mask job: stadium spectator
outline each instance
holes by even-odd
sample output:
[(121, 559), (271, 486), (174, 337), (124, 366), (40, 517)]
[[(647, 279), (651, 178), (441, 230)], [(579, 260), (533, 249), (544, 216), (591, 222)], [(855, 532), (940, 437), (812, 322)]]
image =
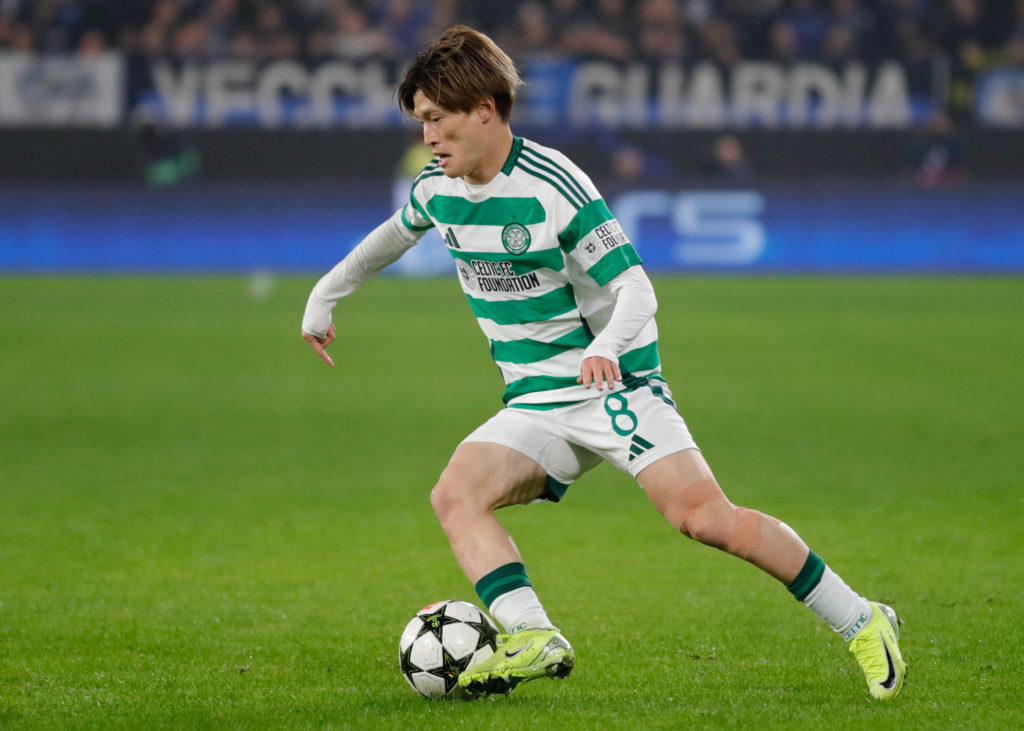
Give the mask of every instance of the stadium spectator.
[(713, 182), (726, 185), (737, 184), (745, 184), (751, 182), (754, 177), (753, 167), (748, 159), (738, 138), (733, 135), (723, 135), (715, 139), (710, 157), (702, 166), (701, 171), (703, 175)]
[(381, 33), (391, 40), (391, 56), (395, 58), (406, 58), (414, 55), (429, 39), (421, 38), (420, 32), (429, 22), (431, 8), (424, 2), (415, 3), (411, 0), (381, 0), (372, 4), (370, 12), (371, 18)]
[(917, 133), (911, 144), (909, 152), (910, 174), (913, 181), (922, 187), (929, 188), (941, 187), (962, 181), (966, 173), (963, 143), (954, 122), (948, 114), (939, 110), (934, 112), (928, 121)]
[(560, 48), (564, 48), (567, 52), (572, 52), (571, 48), (564, 47), (569, 40), (566, 36), (566, 32), (575, 24), (584, 10), (582, 0), (548, 0), (552, 36)]
[(674, 0), (642, 0), (637, 12), (638, 55), (643, 59), (653, 61), (682, 61), (690, 51), (683, 18)]
[(212, 0), (199, 20), (205, 27), (205, 34), (204, 38), (205, 54), (209, 57), (223, 57), (230, 54), (232, 33), (237, 6), (236, 0)]
[(700, 27), (698, 42), (698, 46), (702, 56), (711, 60), (723, 67), (730, 67), (741, 61), (743, 56), (738, 45), (736, 26), (723, 18), (713, 18)]
[(790, 22), (783, 20), (777, 20), (772, 25), (769, 32), (768, 58), (780, 64), (786, 65), (794, 63), (800, 59), (800, 44), (796, 30)]
[(110, 49), (139, 54), (145, 58), (238, 58), (264, 60), (294, 58), (366, 60), (373, 58), (396, 60), (410, 57), (449, 24), (469, 18), (480, 28), (500, 37), (516, 57), (574, 55), (623, 62), (641, 60), (659, 64), (666, 61), (710, 60), (726, 68), (746, 59), (766, 59), (788, 64), (812, 60), (839, 67), (853, 61), (897, 60), (906, 65), (918, 88), (928, 88), (935, 59), (949, 58), (951, 81), (950, 106), (959, 120), (971, 113), (973, 84), (979, 74), (998, 64), (1024, 64), (1024, 0), (989, 2), (978, 0), (525, 0), (515, 3), (471, 3), (465, 0), (169, 0), (110, 2), (102, 0), (0, 0), (0, 50), (97, 53)]
[(385, 33), (371, 26), (369, 18), (364, 9), (344, 2), (334, 3), (331, 9), (331, 17), (335, 30), (329, 37), (328, 45), (339, 58), (351, 60), (360, 60), (376, 56), (390, 56), (393, 52), (393, 43)]
[(536, 0), (528, 0), (517, 8), (514, 29), (500, 36), (502, 45), (517, 58), (521, 60), (539, 56), (549, 55), (554, 47), (547, 6)]
[(822, 54), (827, 62), (836, 56), (864, 58), (874, 59), (878, 56), (877, 25), (876, 18), (871, 8), (854, 0), (832, 0), (830, 6), (829, 25), (823, 40)]
[[(633, 56), (633, 30), (626, 3), (621, 0), (598, 0), (596, 9), (592, 12), (580, 7), (571, 18), (560, 17), (560, 21), (563, 27), (558, 39), (558, 48), (563, 53), (589, 58), (604, 58), (616, 61), (629, 61)], [(561, 9), (563, 14), (569, 8), (564, 4)]]
[(828, 21), (826, 14), (819, 8), (815, 0), (791, 0), (779, 15), (779, 20), (787, 24), (793, 31), (795, 47), (795, 55), (802, 60), (810, 59), (816, 56), (826, 32)]
[(822, 42), (822, 46), (819, 55), (820, 60), (825, 64), (834, 67), (840, 67), (849, 62), (858, 60), (861, 56), (858, 51), (854, 37), (847, 26), (838, 23), (830, 26), (826, 32)]

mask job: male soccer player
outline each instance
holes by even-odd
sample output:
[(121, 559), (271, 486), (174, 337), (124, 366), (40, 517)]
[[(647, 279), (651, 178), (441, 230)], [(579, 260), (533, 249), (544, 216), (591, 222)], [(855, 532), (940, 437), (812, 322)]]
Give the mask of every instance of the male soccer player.
[(424, 140), (435, 156), (414, 181), (409, 200), (317, 283), (308, 299), (301, 336), (328, 365), (334, 365), (326, 350), (336, 337), (330, 314), (336, 303), (411, 248), (428, 228), (437, 227), (454, 261), (463, 289), (505, 381), (504, 408), (460, 443), (432, 491), (430, 500), (457, 560), (492, 615), (509, 632), (493, 657), (463, 672), (458, 682), (472, 694), (505, 693), (524, 680), (567, 676), (575, 664), (574, 650), (549, 618), (527, 576), (519, 550), (494, 514), (501, 507), (541, 500), (559, 500), (572, 482), (605, 459), (635, 478), (662, 515), (684, 535), (744, 559), (774, 577), (845, 639), (866, 675), (871, 696), (890, 699), (901, 691), (906, 669), (898, 645), (898, 619), (890, 607), (865, 599), (850, 589), (786, 524), (759, 512), (734, 505), (726, 498), (676, 409), (660, 367), (655, 319), (656, 297), (636, 251), (588, 177), (560, 152), (514, 136), (508, 124), (520, 79), (511, 59), (486, 36), (463, 25), (449, 29), (409, 66), (397, 91), (402, 108), (422, 123)]

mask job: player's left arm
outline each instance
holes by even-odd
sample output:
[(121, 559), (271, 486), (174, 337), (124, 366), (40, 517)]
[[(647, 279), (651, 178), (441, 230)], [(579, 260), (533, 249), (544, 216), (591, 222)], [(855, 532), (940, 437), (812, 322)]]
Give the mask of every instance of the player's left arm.
[(605, 327), (586, 349), (581, 360), (581, 373), (577, 380), (587, 389), (596, 384), (597, 390), (602, 390), (605, 383), (610, 390), (622, 378), (618, 362), (619, 355), (656, 313), (657, 301), (651, 282), (638, 264), (617, 273), (606, 285), (615, 297), (616, 301), (610, 320)]

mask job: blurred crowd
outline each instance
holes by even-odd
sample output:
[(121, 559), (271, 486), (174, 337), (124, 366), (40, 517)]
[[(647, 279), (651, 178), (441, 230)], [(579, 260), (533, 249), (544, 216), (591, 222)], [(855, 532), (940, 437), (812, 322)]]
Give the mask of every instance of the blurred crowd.
[(815, 60), (827, 63), (890, 58), (921, 64), (940, 52), (963, 68), (1024, 63), (1024, 0), (532, 0), (488, 3), (465, 0), (0, 0), (0, 49), (93, 53), (113, 48), (152, 57), (197, 58), (368, 58), (407, 59), (448, 26), (463, 21), (490, 33), (517, 58), (573, 56), (616, 60), (675, 60), (710, 59), (727, 66), (744, 59), (767, 59), (785, 62)]

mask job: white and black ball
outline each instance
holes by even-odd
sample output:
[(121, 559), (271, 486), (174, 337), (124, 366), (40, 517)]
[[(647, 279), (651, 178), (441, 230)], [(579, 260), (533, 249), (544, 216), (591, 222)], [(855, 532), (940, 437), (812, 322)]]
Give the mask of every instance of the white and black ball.
[(458, 688), (458, 677), (467, 668), (490, 657), (496, 649), (498, 630), (487, 614), (471, 603), (454, 600), (445, 600), (425, 606), (407, 624), (399, 640), (399, 656), (401, 672), (412, 688), (426, 698), (441, 698), (453, 694)]

